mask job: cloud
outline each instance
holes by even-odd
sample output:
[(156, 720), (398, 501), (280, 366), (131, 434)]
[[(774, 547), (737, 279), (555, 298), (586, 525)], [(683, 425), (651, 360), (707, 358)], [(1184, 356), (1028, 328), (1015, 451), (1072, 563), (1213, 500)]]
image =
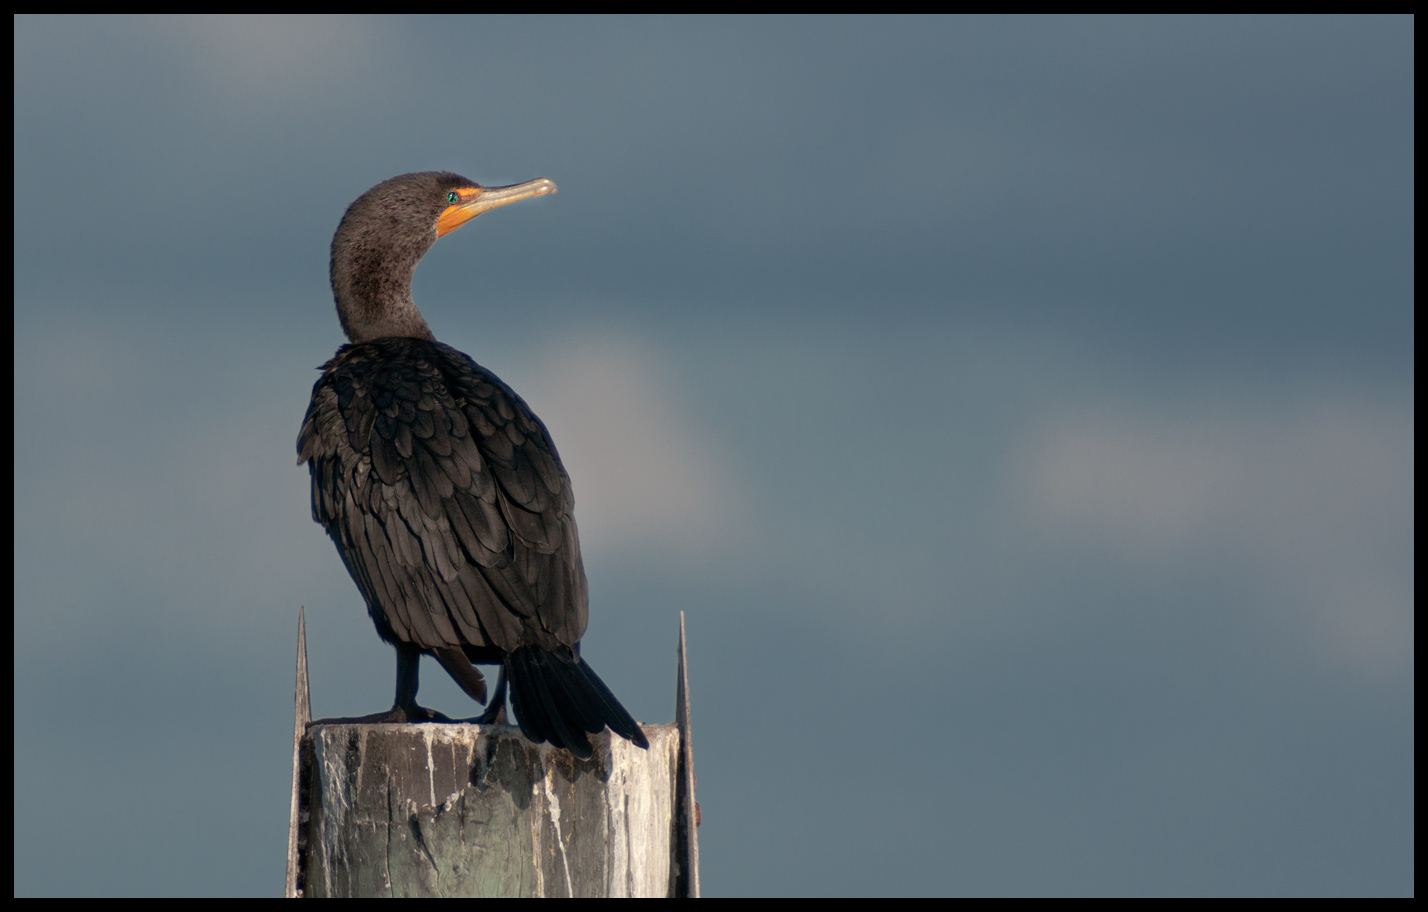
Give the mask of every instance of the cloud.
[(157, 33), (172, 40), (198, 75), (206, 77), (229, 109), (236, 104), (251, 109), (299, 103), (315, 90), (327, 91), (360, 74), (364, 63), (376, 53), (377, 38), (371, 20), (312, 16), (216, 16), (162, 20)]
[(1095, 401), (1064, 409), (1033, 432), (1017, 460), (1016, 487), (1022, 511), (1034, 527), (1067, 544), (1159, 570), (1198, 568), (1209, 573), (1228, 566), (1250, 571), (1285, 618), (1312, 638), (1332, 662), (1374, 674), (1410, 668), (1413, 658), (1413, 408), (1364, 395), (1308, 394), (1288, 402), (1251, 404), (1243, 394), (1232, 404), (1207, 400), (1176, 410)]
[(572, 479), (583, 542), (626, 548), (669, 548), (698, 552), (723, 530), (739, 498), (717, 444), (691, 420), (672, 383), (675, 375), (652, 349), (631, 338), (609, 333), (567, 338), (546, 351), (522, 391), (550, 430)]

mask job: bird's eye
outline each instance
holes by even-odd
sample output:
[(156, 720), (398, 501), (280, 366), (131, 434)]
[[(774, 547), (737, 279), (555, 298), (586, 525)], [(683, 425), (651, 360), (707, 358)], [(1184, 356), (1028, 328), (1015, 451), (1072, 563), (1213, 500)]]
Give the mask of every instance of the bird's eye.
[(447, 194), (447, 202), (452, 205), (459, 203), (460, 198), (458, 192), (452, 191)]

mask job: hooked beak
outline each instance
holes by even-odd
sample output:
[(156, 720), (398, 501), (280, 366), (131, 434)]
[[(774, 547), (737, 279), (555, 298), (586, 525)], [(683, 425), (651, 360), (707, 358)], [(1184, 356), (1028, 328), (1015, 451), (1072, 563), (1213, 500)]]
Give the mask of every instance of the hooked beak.
[(557, 193), (555, 182), (542, 178), (514, 185), (501, 187), (475, 187), (459, 190), (460, 201), (449, 206), (437, 217), (436, 228), (438, 237), (444, 236), (478, 215), (495, 208), (525, 199)]

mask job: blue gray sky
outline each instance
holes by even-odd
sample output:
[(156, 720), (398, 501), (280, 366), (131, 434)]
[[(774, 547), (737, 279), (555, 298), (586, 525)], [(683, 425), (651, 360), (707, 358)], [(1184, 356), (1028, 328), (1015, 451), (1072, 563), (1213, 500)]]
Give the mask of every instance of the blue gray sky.
[[(369, 186), (400, 172), (446, 168), (491, 185), (549, 176), (561, 193), (490, 214), (440, 241), (416, 272), (415, 297), (435, 332), (512, 383), (549, 425), (573, 479), (593, 602), (584, 653), (639, 719), (672, 720), (678, 611), (688, 616), (706, 894), (1413, 894), (1414, 25), (1411, 19), (20, 19), (15, 20), (15, 894), (278, 894), (284, 870), (296, 608), (307, 606), (315, 712), (356, 715), (390, 705), (394, 666), (329, 540), (312, 521), (293, 445), (317, 367), (343, 342), (327, 285), (327, 245), (345, 207)], [(423, 702), (464, 716), (472, 706), (433, 665), (423, 675)]]

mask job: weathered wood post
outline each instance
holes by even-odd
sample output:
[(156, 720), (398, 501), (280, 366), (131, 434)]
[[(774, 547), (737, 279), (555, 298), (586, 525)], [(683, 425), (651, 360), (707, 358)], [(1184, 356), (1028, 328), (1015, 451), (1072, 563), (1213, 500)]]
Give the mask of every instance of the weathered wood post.
[(643, 726), (651, 747), (643, 751), (607, 731), (590, 739), (595, 755), (583, 762), (566, 751), (528, 742), (516, 727), (466, 724), (323, 724), (310, 727), (304, 620), (300, 608), (292, 787), (286, 895), (290, 897), (354, 896), (699, 896), (698, 858), (683, 616), (681, 612), (675, 724)]

